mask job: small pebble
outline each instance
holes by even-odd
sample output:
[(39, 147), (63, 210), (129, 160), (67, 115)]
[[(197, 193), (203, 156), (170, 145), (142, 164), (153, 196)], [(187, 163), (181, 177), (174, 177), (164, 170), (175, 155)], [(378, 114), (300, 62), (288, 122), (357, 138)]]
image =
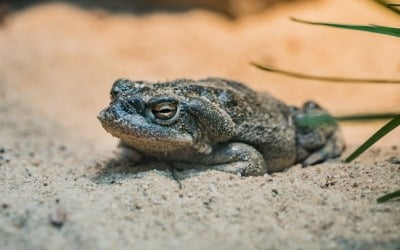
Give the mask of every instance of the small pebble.
[(52, 225), (58, 228), (61, 228), (64, 224), (67, 218), (65, 211), (60, 207), (58, 207), (52, 211), (49, 216), (50, 221)]

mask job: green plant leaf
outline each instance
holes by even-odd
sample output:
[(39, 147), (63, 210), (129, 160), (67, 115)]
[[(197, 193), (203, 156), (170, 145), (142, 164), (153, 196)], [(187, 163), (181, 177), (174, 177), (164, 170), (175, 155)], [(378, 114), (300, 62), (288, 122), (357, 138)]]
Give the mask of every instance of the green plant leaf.
[(303, 79), (313, 80), (326, 81), (332, 82), (347, 83), (370, 83), (393, 84), (398, 84), (400, 83), (400, 79), (368, 79), (350, 78), (346, 78), (327, 76), (319, 76), (304, 74), (301, 73), (284, 70), (273, 68), (268, 66), (264, 66), (260, 64), (254, 62), (250, 62), (250, 64), (264, 71), (266, 71), (296, 78)]
[(392, 119), (376, 132), (360, 146), (351, 154), (345, 160), (346, 163), (350, 162), (356, 158), (375, 143), (388, 133), (393, 130), (397, 127), (400, 126), (400, 115), (398, 115)]
[(358, 114), (342, 116), (331, 116), (330, 114), (323, 112), (318, 112), (312, 113), (313, 112), (302, 115), (296, 115), (294, 121), (296, 126), (313, 128), (328, 125), (334, 124), (338, 122), (353, 121), (366, 121), (375, 120), (390, 119), (398, 115), (398, 113), (394, 113), (362, 114)]
[(355, 30), (370, 32), (388, 35), (398, 37), (400, 37), (400, 29), (392, 27), (375, 25), (351, 25), (332, 23), (316, 22), (312, 22), (299, 19), (295, 18), (292, 17), (291, 20), (294, 21), (307, 24), (315, 25), (319, 25), (332, 27), (348, 29)]
[(400, 112), (396, 112), (398, 113), (379, 113), (359, 114), (346, 115), (338, 116), (333, 117), (338, 121), (342, 122), (353, 121), (369, 121), (374, 120), (391, 119), (399, 114)]
[(399, 190), (392, 192), (382, 196), (377, 199), (378, 204), (379, 203), (382, 203), (394, 198), (400, 197), (400, 190)]

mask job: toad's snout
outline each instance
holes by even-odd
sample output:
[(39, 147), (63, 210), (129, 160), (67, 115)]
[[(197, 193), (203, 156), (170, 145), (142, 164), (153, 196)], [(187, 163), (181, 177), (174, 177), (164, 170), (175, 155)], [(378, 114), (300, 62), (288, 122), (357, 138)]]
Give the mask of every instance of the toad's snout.
[(123, 99), (118, 100), (111, 103), (108, 107), (104, 109), (99, 113), (98, 118), (101, 121), (111, 121), (126, 117), (128, 115), (137, 115), (144, 116), (145, 114), (145, 103), (142, 98), (138, 97), (134, 96), (136, 97), (131, 97)]

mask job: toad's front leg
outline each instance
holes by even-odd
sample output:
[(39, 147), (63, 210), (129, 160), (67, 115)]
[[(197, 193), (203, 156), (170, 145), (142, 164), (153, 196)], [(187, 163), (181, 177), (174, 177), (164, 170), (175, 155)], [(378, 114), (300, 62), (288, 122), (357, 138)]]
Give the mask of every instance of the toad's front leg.
[(243, 176), (256, 175), (261, 175), (268, 172), (266, 164), (262, 155), (253, 147), (249, 145), (242, 143), (235, 143), (222, 144), (218, 144), (213, 146), (211, 153), (207, 154), (197, 154), (194, 160), (198, 163), (203, 165), (209, 165), (210, 169), (214, 169), (220, 171), (243, 175)]

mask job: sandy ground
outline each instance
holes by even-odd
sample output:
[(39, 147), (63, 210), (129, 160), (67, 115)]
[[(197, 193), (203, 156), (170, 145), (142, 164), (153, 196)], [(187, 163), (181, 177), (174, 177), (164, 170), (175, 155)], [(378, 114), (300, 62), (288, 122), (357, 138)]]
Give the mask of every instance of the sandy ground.
[[(239, 80), (260, 91), (268, 91), (288, 103), (298, 105), (308, 99), (314, 99), (335, 114), (400, 110), (400, 87), (391, 85), (334, 84), (305, 81), (264, 73), (247, 65), (250, 60), (313, 74), (361, 77), (400, 78), (400, 57), (399, 40), (394, 38), (297, 24), (287, 20), (290, 16), (319, 20), (399, 26), (399, 18), (365, 1), (319, 1), (276, 6), (257, 15), (247, 16), (233, 21), (208, 11), (192, 11), (184, 13), (163, 13), (141, 16), (84, 10), (64, 4), (48, 4), (12, 13), (0, 27), (0, 249), (400, 249), (400, 208), (398, 200), (378, 205), (375, 198), (400, 187), (400, 129), (394, 131), (366, 154), (350, 164), (334, 161), (303, 169), (297, 165), (284, 172), (266, 176), (246, 178), (220, 172), (191, 170), (179, 173), (182, 189), (164, 164), (150, 163), (134, 167), (127, 157), (121, 157), (116, 146), (117, 141), (105, 132), (96, 119), (96, 114), (108, 103), (108, 92), (113, 80), (122, 76), (133, 79), (160, 80), (187, 77), (219, 76)], [(348, 146), (347, 154), (384, 123), (341, 124)]]

